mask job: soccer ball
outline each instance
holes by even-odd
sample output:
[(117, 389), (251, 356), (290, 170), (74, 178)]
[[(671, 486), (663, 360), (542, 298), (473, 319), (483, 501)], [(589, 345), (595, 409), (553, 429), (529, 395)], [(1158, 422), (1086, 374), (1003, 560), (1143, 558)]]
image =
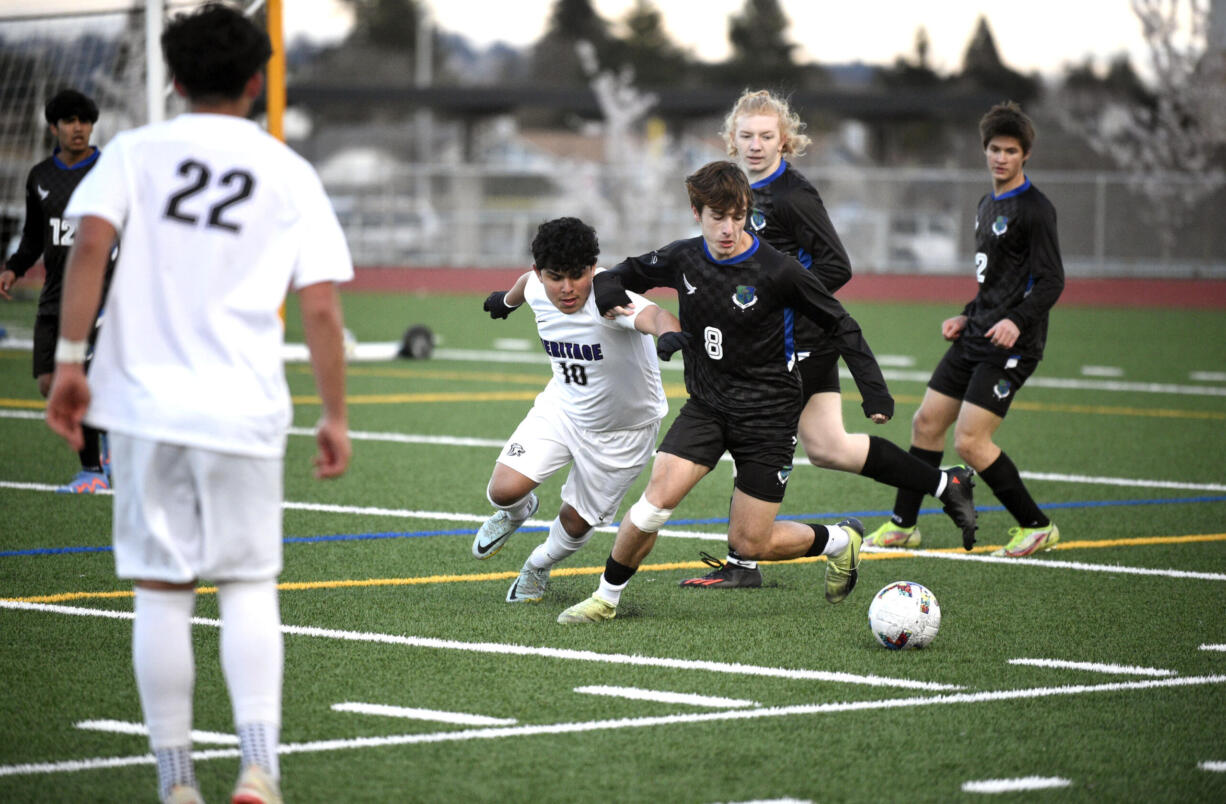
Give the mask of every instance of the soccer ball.
[(907, 581), (896, 581), (882, 588), (874, 597), (868, 611), (868, 618), (871, 631), (881, 645), (890, 650), (919, 649), (930, 644), (937, 634), (940, 625), (941, 613), (937, 600), (931, 591), (918, 583)]

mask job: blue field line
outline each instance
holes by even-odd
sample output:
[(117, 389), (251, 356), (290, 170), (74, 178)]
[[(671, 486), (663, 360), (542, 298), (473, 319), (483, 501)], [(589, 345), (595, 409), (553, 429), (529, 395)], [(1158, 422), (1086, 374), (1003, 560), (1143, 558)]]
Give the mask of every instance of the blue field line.
[[(284, 539), (285, 544), (302, 544), (393, 539), (456, 535), (474, 535), (477, 529), (456, 529), (400, 532), (396, 531), (369, 533), (290, 537)], [(1045, 503), (1040, 506), (1045, 510), (1072, 509), (1169, 504), (1188, 504), (1226, 502), (1226, 496), (1198, 496), (1200, 497), (1155, 499)], [(0, 558), (26, 556), (38, 556), (100, 552), (111, 552), (111, 546), (81, 546), (71, 547), (0, 551)], [(848, 517), (889, 517), (892, 510), (865, 510), (861, 511), (828, 512), (782, 515), (777, 518), (788, 520), (840, 519)], [(669, 520), (668, 525), (672, 527), (703, 525), (727, 525), (728, 517)], [(1003, 506), (975, 506), (979, 513), (999, 512), (1005, 510)], [(518, 532), (548, 532), (549, 526), (524, 526)], [(940, 514), (943, 510), (936, 508), (920, 509), (920, 514)]]

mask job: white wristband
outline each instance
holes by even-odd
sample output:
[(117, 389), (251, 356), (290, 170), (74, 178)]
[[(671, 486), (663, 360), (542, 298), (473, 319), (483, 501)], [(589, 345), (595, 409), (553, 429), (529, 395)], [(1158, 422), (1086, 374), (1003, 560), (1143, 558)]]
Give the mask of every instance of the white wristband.
[(88, 345), (86, 341), (73, 341), (60, 337), (57, 342), (55, 353), (55, 363), (84, 363), (86, 359)]

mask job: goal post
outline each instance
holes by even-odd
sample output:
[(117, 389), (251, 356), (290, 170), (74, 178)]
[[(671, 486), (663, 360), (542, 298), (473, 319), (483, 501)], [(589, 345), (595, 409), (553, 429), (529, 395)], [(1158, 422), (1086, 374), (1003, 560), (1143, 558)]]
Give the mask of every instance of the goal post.
[[(0, 3), (0, 259), (6, 258), (16, 246), (25, 211), (24, 186), (29, 169), (49, 154), (54, 144), (42, 112), (47, 100), (61, 88), (72, 87), (92, 97), (99, 105), (100, 117), (94, 128), (93, 143), (102, 147), (118, 132), (177, 114), (185, 105), (172, 90), (160, 52), (160, 37), (167, 18), (202, 5), (205, 0), (115, 0), (100, 11), (98, 2), (68, 0), (50, 5)], [(267, 124), (269, 132), (283, 140), (286, 90), (286, 57), (282, 25), (284, 0), (240, 0), (236, 5), (259, 24), (266, 25), (274, 50), (267, 68)]]

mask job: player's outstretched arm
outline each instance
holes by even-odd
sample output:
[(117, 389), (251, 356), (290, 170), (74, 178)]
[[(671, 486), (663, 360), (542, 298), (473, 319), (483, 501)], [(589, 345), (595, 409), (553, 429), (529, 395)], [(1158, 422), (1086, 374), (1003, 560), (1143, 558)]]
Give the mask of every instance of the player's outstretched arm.
[(321, 419), (317, 427), (317, 453), (313, 461), (317, 479), (336, 477), (344, 473), (351, 457), (351, 445), (348, 430), (345, 394), (345, 365), (343, 341), (343, 322), (336, 285), (331, 282), (320, 282), (300, 288), (299, 295), (305, 337), (310, 353), (312, 367), (323, 408)]
[(90, 394), (84, 371), (84, 363), (87, 340), (100, 303), (103, 282), (109, 255), (116, 233), (114, 226), (102, 217), (86, 216), (81, 219), (66, 265), (60, 315), (59, 339), (56, 350), (56, 368), (47, 407), (47, 420), (50, 427), (78, 451), (84, 446), (84, 439), (81, 424), (90, 402)]
[(518, 278), (510, 290), (493, 292), (486, 299), (483, 305), (483, 310), (489, 314), (492, 319), (505, 319), (525, 301), (524, 289), (532, 272), (527, 272)]
[(639, 314), (635, 320), (635, 327), (638, 331), (657, 336), (657, 354), (660, 360), (669, 361), (674, 353), (685, 349), (690, 344), (690, 334), (681, 331), (679, 320), (670, 312), (654, 304), (648, 304)]

